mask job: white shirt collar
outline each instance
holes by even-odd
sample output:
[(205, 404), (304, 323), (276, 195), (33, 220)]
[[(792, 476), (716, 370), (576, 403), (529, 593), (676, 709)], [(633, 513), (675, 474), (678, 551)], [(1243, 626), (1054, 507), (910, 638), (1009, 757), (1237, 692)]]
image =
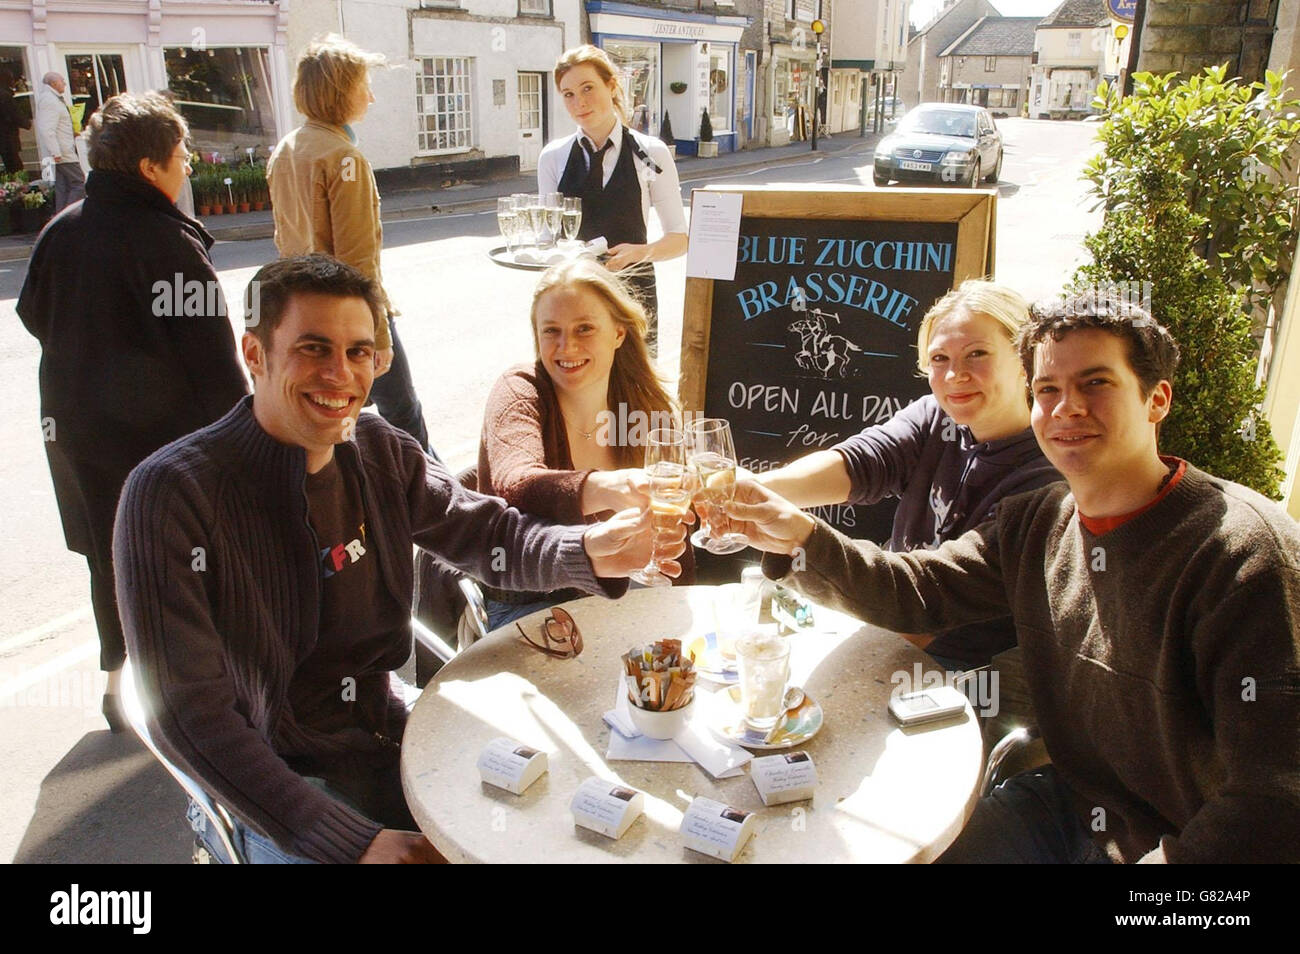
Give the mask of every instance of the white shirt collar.
[[(617, 161), (623, 140), (623, 125), (616, 120), (616, 124), (610, 135), (608, 140), (610, 147), (606, 154), (606, 163)], [(596, 150), (594, 141), (580, 131), (577, 134), (579, 143), (583, 144), (584, 151), (589, 149), (593, 154)]]

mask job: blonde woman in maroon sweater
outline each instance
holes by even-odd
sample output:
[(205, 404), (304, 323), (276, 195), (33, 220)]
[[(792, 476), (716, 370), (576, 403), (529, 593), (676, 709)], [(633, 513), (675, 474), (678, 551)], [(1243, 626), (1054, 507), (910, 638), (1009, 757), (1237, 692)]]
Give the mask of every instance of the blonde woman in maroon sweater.
[[(645, 311), (619, 278), (589, 258), (557, 265), (544, 273), (535, 291), (531, 312), (537, 362), (512, 368), (496, 382), (487, 402), (479, 452), (478, 490), (500, 496), (520, 510), (562, 522), (575, 523), (649, 502), (643, 467), (645, 435), (649, 429), (672, 421), (677, 408), (653, 370), (645, 338), (647, 323)], [(488, 610), (493, 629), (533, 611), (581, 595), (564, 591), (546, 594), (488, 591)], [(694, 579), (688, 548), (681, 582)]]

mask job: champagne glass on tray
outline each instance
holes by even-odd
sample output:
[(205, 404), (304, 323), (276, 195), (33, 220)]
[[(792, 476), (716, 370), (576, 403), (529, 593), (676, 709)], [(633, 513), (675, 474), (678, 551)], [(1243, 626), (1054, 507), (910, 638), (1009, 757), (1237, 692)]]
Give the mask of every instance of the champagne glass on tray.
[(687, 514), (690, 507), (692, 495), (686, 481), (686, 446), (684, 433), (677, 428), (653, 428), (648, 435), (645, 463), (649, 481), (652, 518), (654, 529), (651, 557), (644, 568), (629, 574), (629, 578), (646, 586), (669, 586), (673, 580), (659, 568), (659, 562), (666, 558), (661, 551), (661, 541), (671, 533)]
[(563, 210), (562, 223), (565, 238), (571, 242), (576, 240), (580, 230), (582, 214), (581, 197), (565, 197)]
[(695, 496), (696, 509), (701, 518), (701, 527), (691, 537), (691, 543), (718, 555), (736, 553), (749, 545), (744, 534), (721, 532), (718, 528), (725, 524), (724, 506), (734, 498), (737, 461), (729, 421), (716, 418), (700, 418), (690, 422), (686, 430), (688, 461), (698, 487)]

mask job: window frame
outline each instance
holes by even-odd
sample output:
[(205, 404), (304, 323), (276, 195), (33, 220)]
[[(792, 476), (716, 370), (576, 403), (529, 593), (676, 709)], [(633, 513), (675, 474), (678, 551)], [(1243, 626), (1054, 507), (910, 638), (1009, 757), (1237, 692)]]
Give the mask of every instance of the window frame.
[[(433, 156), (463, 153), (475, 149), (476, 126), (474, 86), (475, 58), (459, 56), (416, 55), (416, 83), (417, 145), (416, 154), (420, 156)], [(424, 101), (438, 97), (463, 96), (467, 99), (464, 107), (440, 111), (427, 108)], [(444, 130), (428, 127), (428, 119), (444, 115), (450, 117), (465, 116), (466, 127)], [(435, 65), (440, 62), (446, 64), (464, 63), (463, 73), (456, 72), (454, 67), (444, 74), (424, 72), (426, 62)], [(427, 147), (428, 142), (437, 140), (445, 132), (449, 140), (456, 136), (456, 144), (443, 147)], [(438, 78), (452, 82), (439, 93), (436, 88)], [(434, 80), (435, 89), (426, 92), (425, 80)], [(456, 88), (456, 80), (463, 80), (463, 90)], [(418, 128), (422, 119), (426, 120), (424, 129)]]

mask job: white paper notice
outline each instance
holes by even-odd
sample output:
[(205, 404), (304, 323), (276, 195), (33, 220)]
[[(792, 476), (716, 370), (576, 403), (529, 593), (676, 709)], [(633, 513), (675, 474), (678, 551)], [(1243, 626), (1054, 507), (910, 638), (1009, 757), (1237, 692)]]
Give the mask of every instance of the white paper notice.
[(735, 276), (743, 198), (741, 194), (698, 192), (693, 192), (686, 266), (686, 273), (689, 277), (733, 281)]

